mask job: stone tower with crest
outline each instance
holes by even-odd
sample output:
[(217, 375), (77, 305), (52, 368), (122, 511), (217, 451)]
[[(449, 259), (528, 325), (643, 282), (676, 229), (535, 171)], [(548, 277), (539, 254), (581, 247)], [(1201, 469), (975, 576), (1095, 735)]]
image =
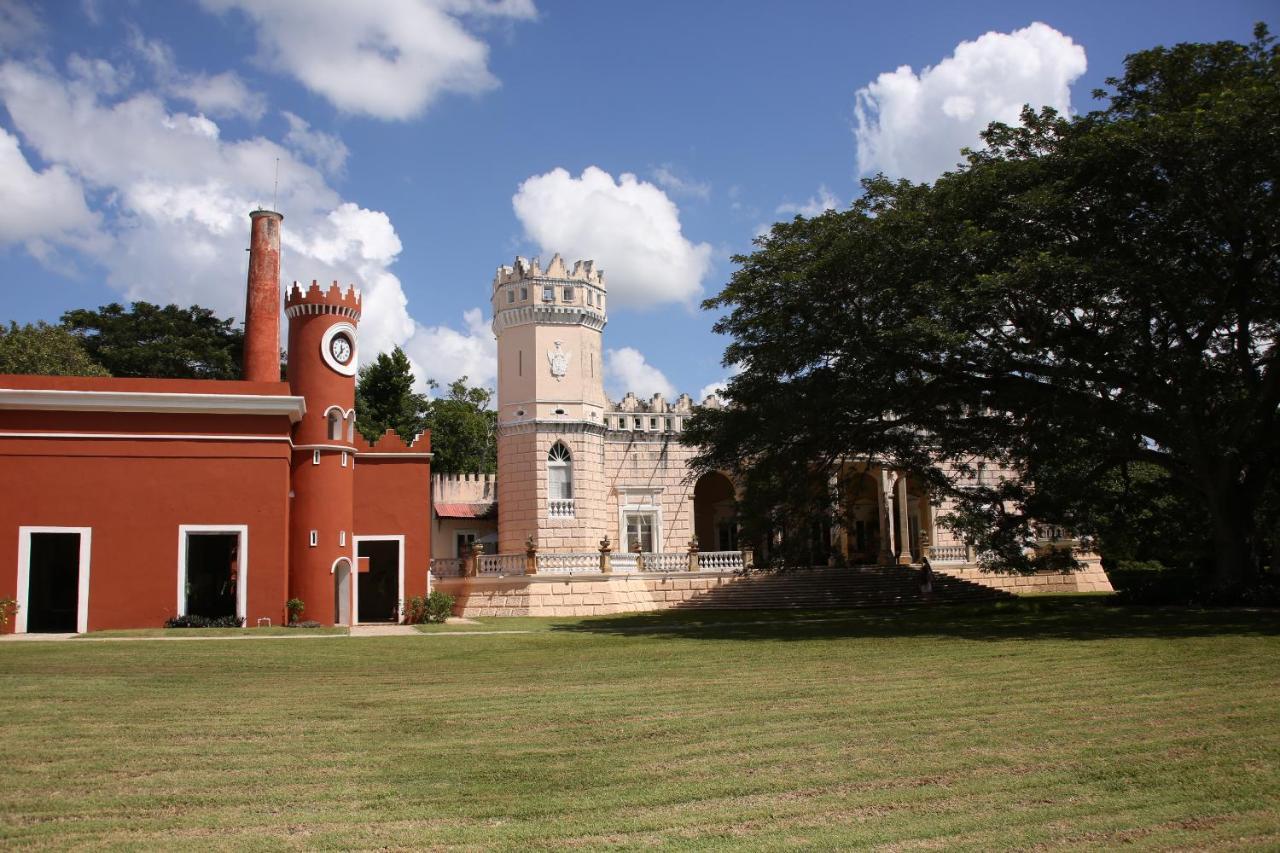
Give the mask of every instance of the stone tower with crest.
[(517, 257), (513, 266), (499, 266), (492, 285), (493, 328), (498, 348), (498, 464), (499, 552), (520, 553), (531, 535), (540, 549), (552, 551), (594, 551), (601, 537), (610, 531), (603, 470), (605, 418), (608, 405), (603, 386), (602, 333), (606, 323), (606, 291), (603, 272), (590, 261), (577, 261), (570, 270), (557, 253), (544, 270), (537, 261)]

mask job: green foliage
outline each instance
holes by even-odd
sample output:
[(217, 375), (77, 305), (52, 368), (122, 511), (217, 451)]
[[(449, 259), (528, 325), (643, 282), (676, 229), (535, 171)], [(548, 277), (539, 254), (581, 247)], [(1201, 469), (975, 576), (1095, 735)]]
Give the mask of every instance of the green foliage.
[(9, 620), (19, 611), (19, 606), (14, 598), (0, 598), (0, 628), (7, 627)]
[(390, 353), (380, 353), (373, 362), (360, 368), (356, 394), (356, 407), (357, 428), (367, 440), (374, 442), (389, 429), (394, 430), (407, 443), (427, 428), (428, 398), (413, 392), (414, 379), (408, 358), (398, 346)]
[(236, 628), (243, 627), (244, 617), (233, 615), (218, 617), (208, 617), (192, 614), (170, 617), (164, 624), (164, 628)]
[(78, 338), (63, 326), (51, 326), (41, 321), (21, 326), (12, 322), (7, 331), (0, 325), (0, 373), (85, 376), (109, 376), (109, 372), (88, 354)]
[(193, 379), (240, 379), (244, 331), (234, 327), (231, 319), (220, 319), (210, 310), (195, 305), (185, 309), (173, 304), (163, 307), (144, 302), (134, 302), (128, 310), (116, 302), (95, 310), (79, 309), (65, 312), (62, 323), (79, 338), (88, 354), (116, 377), (188, 378)]
[(406, 624), (422, 624), (429, 621), (429, 613), (428, 600), (426, 596), (412, 596), (404, 603), (404, 619)]
[[(1275, 117), (1280, 114), (1280, 52), (1261, 26), (1252, 43), (1185, 44), (1130, 55), (1103, 109), (1073, 118), (1026, 110), (1018, 127), (993, 124), (963, 167), (926, 186), (873, 178), (851, 210), (776, 224), (706, 308), (725, 310), (715, 330), (733, 337), (724, 360), (746, 368), (729, 382), (728, 397), (750, 405), (699, 412), (685, 433), (687, 442), (702, 447), (698, 467), (736, 471), (761, 492), (743, 503), (797, 519), (819, 518), (831, 496), (824, 488), (795, 488), (795, 483), (825, 483), (848, 460), (880, 459), (927, 480), (934, 495), (955, 497), (959, 510), (946, 519), (1006, 568), (1034, 569), (1032, 519), (1061, 525), (1129, 555), (1149, 554), (1160, 535), (1185, 543), (1170, 559), (1211, 562), (1220, 590), (1252, 583), (1270, 560), (1280, 507), (1275, 476), (1280, 457), (1280, 366), (1273, 347), (1280, 329), (1280, 225), (1275, 182), (1280, 166)], [(1019, 480), (974, 482), (978, 458), (1011, 467)]]
[(430, 623), (443, 623), (452, 615), (455, 602), (454, 596), (437, 589), (432, 591), (425, 599), (425, 618), (419, 621)]
[(300, 599), (295, 597), (289, 599), (286, 603), (286, 609), (288, 613), (288, 620), (290, 624), (297, 623), (305, 608), (305, 603)]
[[(496, 471), (496, 411), (491, 408), (492, 391), (478, 387), (469, 387), (465, 376), (450, 384), (446, 394), (431, 401), (427, 421), (431, 434), (433, 458), (432, 463), (433, 471), (441, 473), (490, 473)], [(437, 387), (433, 381), (431, 387)]]
[[(444, 395), (435, 399), (413, 392), (414, 376), (407, 356), (398, 347), (388, 354), (379, 354), (375, 361), (361, 369), (356, 394), (357, 427), (368, 440), (374, 441), (391, 428), (407, 442), (423, 431), (430, 431), (433, 454), (432, 469), (440, 473), (462, 473), (493, 472), (496, 468), (496, 412), (491, 409), (492, 391), (478, 387), (469, 387), (465, 376), (451, 383)], [(431, 390), (440, 388), (434, 380), (427, 380)]]

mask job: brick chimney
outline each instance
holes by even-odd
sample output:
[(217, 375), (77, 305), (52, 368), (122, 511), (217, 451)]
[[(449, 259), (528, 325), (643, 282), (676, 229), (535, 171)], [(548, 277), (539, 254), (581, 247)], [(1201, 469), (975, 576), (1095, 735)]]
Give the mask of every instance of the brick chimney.
[(278, 212), (260, 209), (251, 212), (251, 240), (249, 255), (243, 358), (243, 378), (248, 381), (280, 382), (280, 224), (284, 217)]

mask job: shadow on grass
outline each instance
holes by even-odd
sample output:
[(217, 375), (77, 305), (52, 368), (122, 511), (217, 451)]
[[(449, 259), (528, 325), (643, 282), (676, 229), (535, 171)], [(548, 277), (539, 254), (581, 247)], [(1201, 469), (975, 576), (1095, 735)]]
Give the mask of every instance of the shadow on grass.
[(550, 630), (560, 632), (630, 635), (641, 634), (692, 639), (789, 641), (827, 638), (932, 637), (998, 641), (1048, 639), (1176, 638), (1229, 635), (1280, 636), (1280, 611), (1273, 609), (1200, 609), (1185, 607), (1154, 607), (1118, 606), (1104, 596), (1045, 596), (979, 604), (815, 611), (760, 610), (746, 611), (709, 611), (671, 610), (586, 619), (550, 625)]

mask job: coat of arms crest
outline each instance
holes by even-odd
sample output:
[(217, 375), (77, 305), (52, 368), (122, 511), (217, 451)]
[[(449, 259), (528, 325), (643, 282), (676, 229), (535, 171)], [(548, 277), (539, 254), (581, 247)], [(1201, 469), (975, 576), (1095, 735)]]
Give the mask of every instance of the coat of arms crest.
[(551, 373), (558, 381), (566, 375), (570, 353), (561, 349), (563, 342), (558, 340), (554, 342), (554, 349), (549, 350), (547, 354)]

